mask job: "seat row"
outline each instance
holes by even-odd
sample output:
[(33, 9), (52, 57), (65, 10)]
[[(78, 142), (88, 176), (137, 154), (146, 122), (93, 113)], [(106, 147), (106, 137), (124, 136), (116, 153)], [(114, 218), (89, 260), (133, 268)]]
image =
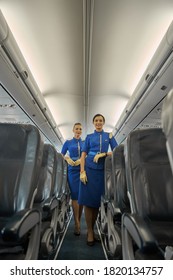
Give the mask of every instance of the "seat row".
[(51, 144), (45, 144), (37, 128), (32, 125), (10, 124), (0, 124), (0, 220), (0, 259), (47, 259), (51, 258), (56, 250), (67, 222), (69, 214), (69, 203), (70, 195), (67, 180), (67, 163)]
[(100, 229), (109, 258), (130, 260), (137, 259), (173, 259), (173, 195), (173, 143), (173, 92), (167, 96), (168, 101), (165, 100), (162, 117), (163, 129), (159, 128), (138, 130), (131, 132), (124, 143), (115, 148), (112, 155), (106, 158), (105, 167), (105, 193), (101, 200), (100, 221)]

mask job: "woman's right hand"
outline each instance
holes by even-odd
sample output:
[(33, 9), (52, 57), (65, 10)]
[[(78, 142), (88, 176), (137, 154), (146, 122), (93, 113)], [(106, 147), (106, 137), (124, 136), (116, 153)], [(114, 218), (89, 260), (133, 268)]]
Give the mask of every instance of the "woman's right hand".
[(85, 185), (87, 182), (87, 180), (86, 171), (82, 171), (80, 174), (80, 178), (81, 182), (83, 182)]
[(65, 157), (65, 159), (69, 165), (74, 166), (75, 164), (75, 162), (69, 157)]

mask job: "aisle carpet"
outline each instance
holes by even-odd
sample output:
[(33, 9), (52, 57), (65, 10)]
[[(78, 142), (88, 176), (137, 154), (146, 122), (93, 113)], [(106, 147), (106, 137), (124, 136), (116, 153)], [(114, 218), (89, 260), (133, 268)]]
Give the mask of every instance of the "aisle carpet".
[(73, 232), (74, 232), (74, 221), (73, 217), (72, 217), (64, 239), (61, 247), (57, 257), (57, 260), (102, 260), (106, 259), (101, 243), (102, 242), (95, 242), (95, 245), (91, 247), (86, 244), (86, 232), (87, 234), (86, 226), (84, 218), (84, 215), (82, 215), (81, 228), (81, 232), (80, 236), (75, 236)]

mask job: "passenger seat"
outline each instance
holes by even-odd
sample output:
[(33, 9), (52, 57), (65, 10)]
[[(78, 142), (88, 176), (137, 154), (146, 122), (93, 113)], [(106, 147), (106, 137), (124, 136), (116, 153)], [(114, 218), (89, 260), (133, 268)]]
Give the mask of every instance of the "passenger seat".
[(130, 133), (125, 144), (125, 161), (127, 184), (128, 191), (130, 196), (131, 208), (131, 213), (124, 213), (122, 217), (122, 237), (123, 259), (165, 259), (165, 246), (172, 246), (173, 244), (173, 178), (167, 153), (165, 136), (161, 129), (149, 129), (137, 130)]
[(28, 260), (36, 260), (38, 257), (40, 239), (41, 219), (41, 212), (32, 205), (37, 191), (37, 187), (43, 152), (43, 143), (38, 130), (35, 126), (31, 125), (11, 124), (1, 123), (0, 126), (0, 231), (0, 259), (10, 259), (19, 260), (23, 259)]
[(57, 161), (56, 152), (55, 148), (50, 144), (44, 144), (43, 156), (40, 174), (38, 183), (37, 192), (34, 202), (34, 205), (42, 214), (41, 241), (40, 243), (39, 258), (44, 259), (51, 258), (52, 254), (53, 254), (56, 247), (57, 236), (56, 235), (57, 228), (58, 210), (58, 201), (54, 193), (56, 174)]
[(130, 205), (127, 193), (127, 186), (125, 170), (124, 148), (123, 144), (120, 145), (114, 148), (112, 155), (112, 165), (113, 187), (113, 199), (109, 201), (108, 206), (107, 214), (108, 220), (108, 241), (109, 255), (114, 259), (122, 259), (122, 251), (121, 228), (121, 222), (122, 214), (126, 212), (130, 212)]

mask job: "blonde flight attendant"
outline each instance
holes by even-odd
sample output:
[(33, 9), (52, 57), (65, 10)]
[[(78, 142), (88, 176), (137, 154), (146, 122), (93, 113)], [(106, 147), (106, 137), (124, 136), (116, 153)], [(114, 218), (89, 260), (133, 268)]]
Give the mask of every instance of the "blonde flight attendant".
[[(61, 152), (68, 164), (68, 181), (71, 194), (72, 203), (72, 207), (74, 216), (75, 227), (74, 230), (74, 234), (78, 236), (80, 235), (80, 221), (82, 213), (83, 207), (83, 206), (78, 204), (79, 183), (80, 181), (80, 162), (81, 152), (83, 144), (83, 142), (81, 138), (82, 131), (82, 127), (81, 123), (75, 123), (73, 127), (73, 129), (74, 137), (70, 140), (66, 140), (62, 148)], [(69, 156), (65, 156), (68, 151)]]

